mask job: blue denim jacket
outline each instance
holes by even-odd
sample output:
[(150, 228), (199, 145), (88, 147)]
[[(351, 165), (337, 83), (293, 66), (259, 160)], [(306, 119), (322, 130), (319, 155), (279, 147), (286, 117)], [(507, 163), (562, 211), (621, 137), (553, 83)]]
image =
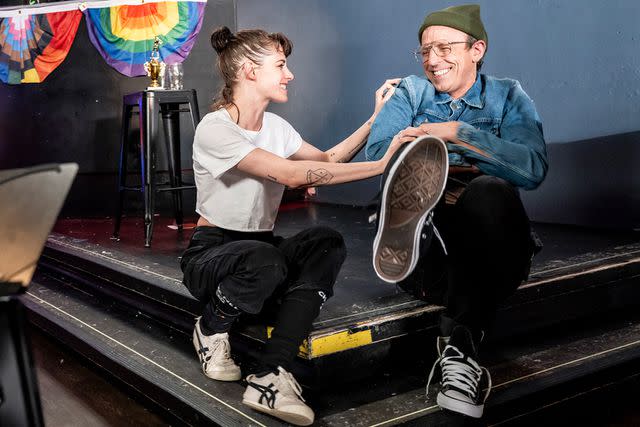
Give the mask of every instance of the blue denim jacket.
[(463, 122), (458, 129), (457, 138), (484, 151), (488, 157), (460, 145), (448, 143), (450, 165), (465, 166), (475, 165), (485, 174), (503, 178), (517, 187), (533, 190), (542, 182), (547, 173), (548, 163), (541, 122), (533, 102), (521, 87), (518, 81), (510, 79), (501, 79), (480, 74), (475, 83), (464, 96), (456, 100), (446, 93), (436, 92), (434, 87), (425, 77), (411, 76), (402, 79), (394, 94), (380, 112), (373, 125), (365, 150), (367, 160), (376, 160), (383, 157), (393, 137), (408, 126), (418, 126), (426, 121), (431, 123), (453, 121)]

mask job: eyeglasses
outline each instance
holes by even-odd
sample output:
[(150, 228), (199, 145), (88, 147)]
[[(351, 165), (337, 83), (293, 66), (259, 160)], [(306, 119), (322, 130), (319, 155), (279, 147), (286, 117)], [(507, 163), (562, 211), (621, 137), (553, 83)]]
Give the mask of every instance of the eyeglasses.
[(472, 44), (468, 41), (449, 42), (445, 40), (441, 41), (437, 41), (428, 45), (418, 47), (413, 53), (416, 60), (421, 63), (428, 59), (430, 54), (432, 50), (439, 57), (444, 57), (450, 54), (452, 50), (452, 45), (457, 44)]

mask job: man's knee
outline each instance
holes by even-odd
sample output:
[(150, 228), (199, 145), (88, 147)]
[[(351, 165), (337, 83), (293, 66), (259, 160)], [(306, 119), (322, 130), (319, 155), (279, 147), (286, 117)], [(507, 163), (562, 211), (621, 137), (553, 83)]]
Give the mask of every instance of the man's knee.
[(511, 217), (515, 215), (524, 218), (526, 215), (517, 189), (511, 184), (504, 179), (492, 176), (481, 176), (471, 181), (458, 201), (457, 207), (460, 208), (464, 217), (472, 217), (482, 222), (489, 222), (500, 221), (505, 217)]
[(518, 193), (514, 186), (502, 178), (488, 175), (483, 175), (472, 180), (468, 185), (465, 192), (470, 194), (479, 193), (486, 197), (486, 196), (501, 197), (517, 197)]

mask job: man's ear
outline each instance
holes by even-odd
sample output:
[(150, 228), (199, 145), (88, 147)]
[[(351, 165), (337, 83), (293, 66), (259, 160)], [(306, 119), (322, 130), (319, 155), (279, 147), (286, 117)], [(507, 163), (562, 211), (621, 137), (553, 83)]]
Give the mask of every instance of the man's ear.
[(486, 42), (483, 40), (478, 40), (471, 46), (472, 56), (474, 63), (476, 63), (480, 61), (483, 57), (486, 51)]

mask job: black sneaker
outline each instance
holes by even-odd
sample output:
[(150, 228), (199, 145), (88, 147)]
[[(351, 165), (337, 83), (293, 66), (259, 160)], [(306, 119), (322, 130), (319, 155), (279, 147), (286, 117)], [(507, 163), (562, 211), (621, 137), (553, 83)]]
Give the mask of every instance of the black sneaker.
[(425, 135), (406, 145), (385, 173), (379, 211), (377, 232), (373, 246), (373, 263), (376, 274), (386, 282), (395, 283), (404, 279), (414, 270), (419, 258), (419, 244), (423, 227), (444, 191), (448, 172), (448, 156), (445, 143), (437, 137)]
[(444, 347), (444, 351), (436, 361), (429, 375), (427, 386), (427, 391), (432, 380), (437, 374), (441, 379), (440, 389), (437, 396), (437, 403), (442, 408), (475, 418), (482, 417), (485, 402), (491, 391), (491, 378), (487, 369), (478, 365), (474, 359), (476, 353), (470, 331), (462, 326), (457, 326), (452, 333), (449, 343)]

